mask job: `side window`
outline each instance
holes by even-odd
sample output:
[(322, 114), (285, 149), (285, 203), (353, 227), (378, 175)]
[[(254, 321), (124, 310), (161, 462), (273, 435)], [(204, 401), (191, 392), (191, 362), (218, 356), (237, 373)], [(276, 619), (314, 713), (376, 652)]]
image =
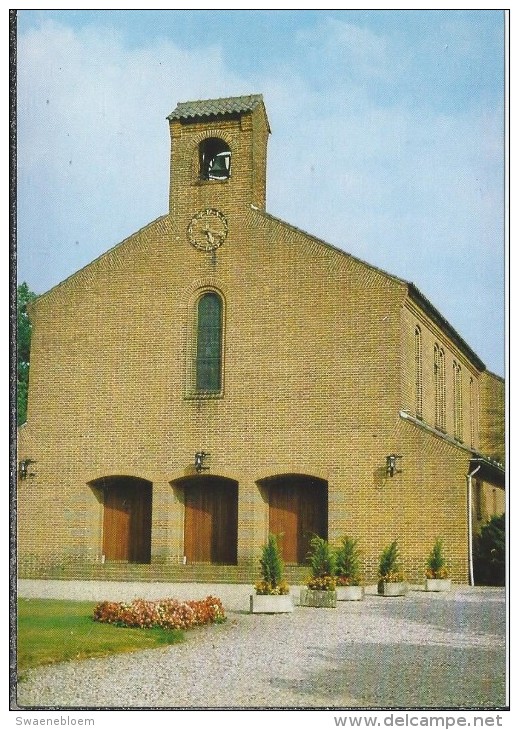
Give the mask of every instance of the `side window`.
[(469, 405), (470, 427), (470, 444), (471, 448), (475, 448), (475, 390), (474, 381), (472, 377), (470, 377), (469, 386)]
[(476, 479), (475, 488), (475, 502), (476, 520), (483, 520), (483, 504), (482, 485), (480, 481)]
[(453, 363), (453, 373), (454, 411), (454, 435), (457, 440), (462, 441), (463, 439), (463, 414), (462, 391), (462, 372), (461, 365), (455, 361)]
[(434, 372), (435, 394), (435, 427), (445, 432), (446, 419), (445, 416), (445, 402), (446, 398), (445, 379), (445, 356), (442, 348), (436, 344), (434, 348)]
[(415, 405), (416, 417), (421, 419), (423, 416), (423, 389), (422, 366), (422, 335), (420, 327), (416, 325), (415, 329), (414, 342), (415, 372)]
[(222, 386), (222, 345), (223, 311), (222, 301), (219, 295), (214, 292), (209, 292), (202, 295), (198, 301), (197, 306), (196, 349), (196, 392), (218, 393)]
[(222, 140), (218, 138), (209, 138), (201, 142), (199, 149), (200, 178), (204, 180), (225, 180), (230, 177), (231, 169), (231, 152), (227, 144)]

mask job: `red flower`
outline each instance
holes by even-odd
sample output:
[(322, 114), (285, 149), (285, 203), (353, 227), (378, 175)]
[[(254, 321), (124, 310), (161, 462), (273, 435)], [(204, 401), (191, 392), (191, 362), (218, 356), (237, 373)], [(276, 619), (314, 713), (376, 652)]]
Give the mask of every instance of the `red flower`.
[(129, 603), (101, 602), (95, 607), (93, 615), (94, 620), (126, 627), (132, 627), (149, 628), (157, 626), (167, 629), (187, 629), (194, 626), (225, 621), (225, 612), (220, 599), (212, 596), (208, 596), (200, 601), (192, 601), (180, 602), (172, 597), (155, 601), (147, 601), (143, 599), (137, 599)]

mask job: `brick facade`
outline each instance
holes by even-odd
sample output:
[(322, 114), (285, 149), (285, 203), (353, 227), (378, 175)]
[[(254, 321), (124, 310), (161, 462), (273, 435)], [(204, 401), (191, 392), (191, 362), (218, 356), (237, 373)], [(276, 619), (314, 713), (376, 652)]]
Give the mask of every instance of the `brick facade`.
[(501, 462), (505, 461), (505, 420), (503, 416), (505, 409), (505, 384), (503, 379), (485, 370), (481, 377), (480, 392), (480, 406), (481, 416), (480, 435), (482, 452)]
[[(504, 397), (498, 396), (497, 379), (412, 285), (377, 269), (265, 213), (266, 155), (269, 126), (261, 97), (241, 97), (211, 111), (196, 104), (171, 116), (171, 189), (169, 213), (144, 228), (38, 299), (30, 311), (33, 327), (28, 418), (19, 435), (19, 459), (33, 459), (32, 476), (18, 482), (18, 544), (21, 575), (83, 575), (86, 566), (96, 566), (97, 576), (122, 576), (125, 568), (106, 559), (106, 495), (114, 477), (143, 480), (151, 485), (151, 564), (142, 570), (144, 577), (201, 576), (209, 569), (185, 564), (187, 529), (201, 530), (202, 507), (190, 507), (192, 495), (222, 491), (222, 507), (210, 507), (214, 540), (216, 520), (227, 520), (225, 485), (237, 484), (236, 578), (253, 579), (261, 546), (269, 532), (269, 506), (275, 485), (296, 484), (303, 490), (322, 490), (327, 503), (327, 536), (333, 543), (346, 533), (358, 539), (364, 554), (366, 580), (375, 580), (379, 551), (397, 538), (405, 570), (411, 580), (421, 580), (426, 558), (437, 536), (443, 537), (453, 577), (465, 583), (468, 575), (467, 476), (474, 456), (504, 457)], [(194, 371), (197, 354), (197, 302), (205, 292), (215, 292), (222, 304), (222, 388), (214, 393), (197, 393)], [(189, 242), (187, 232), (194, 215), (207, 209), (221, 212), (228, 224), (227, 238), (213, 251), (201, 251)], [(226, 179), (199, 179), (200, 145), (209, 138), (220, 138), (231, 151), (231, 175)], [(445, 430), (435, 428), (434, 345), (442, 346), (445, 360)], [(486, 463), (485, 476), (497, 508), (504, 509), (504, 492), (498, 466)], [(417, 414), (416, 327), (421, 335), (421, 414)], [(387, 475), (387, 455), (399, 455), (395, 476)], [(208, 452), (201, 473), (194, 469), (194, 454)], [(459, 365), (461, 374), (456, 387), (452, 369)], [(211, 241), (210, 223), (200, 235)]]

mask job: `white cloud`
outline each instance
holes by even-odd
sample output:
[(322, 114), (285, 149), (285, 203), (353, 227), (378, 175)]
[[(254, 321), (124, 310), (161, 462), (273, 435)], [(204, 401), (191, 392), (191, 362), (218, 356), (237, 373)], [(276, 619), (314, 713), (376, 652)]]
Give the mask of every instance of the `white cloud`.
[(270, 212), (394, 274), (414, 281), (448, 317), (465, 306), (464, 292), (450, 305), (453, 283), (468, 278), (468, 265), (494, 274), (478, 279), (478, 308), (463, 322), (452, 321), (469, 341), (476, 344), (479, 320), (489, 321), (495, 309), (495, 289), (501, 285), (494, 260), (501, 245), (501, 221), (496, 212), (502, 202), (501, 184), (500, 113), (489, 105), (470, 110), (437, 111), (417, 97), (412, 104), (404, 96), (380, 95), (380, 84), (401, 84), (405, 56), (382, 35), (332, 18), (296, 40), (305, 51), (299, 67), (288, 57), (268, 72), (240, 75), (231, 71), (220, 46), (198, 49), (183, 50), (167, 39), (151, 40), (145, 47), (129, 48), (117, 32), (92, 26), (77, 32), (50, 21), (18, 38), (18, 140), (19, 208), (18, 247), (20, 273), (37, 292), (47, 289), (159, 215), (166, 213), (169, 181), (169, 143), (166, 116), (180, 100), (263, 92), (273, 133), (270, 143), (268, 203)]
[(395, 57), (389, 62), (389, 49), (387, 39), (366, 27), (362, 27), (327, 16), (318, 26), (297, 33), (298, 44), (308, 52), (315, 54), (320, 60), (319, 66), (324, 76), (330, 80), (330, 70), (338, 71), (351, 81), (353, 78), (366, 80), (372, 78), (387, 79), (395, 76), (400, 67), (400, 63), (395, 65)]
[[(63, 278), (135, 230), (166, 211), (169, 179), (169, 143), (166, 117), (179, 100), (247, 91), (242, 81), (226, 70), (219, 47), (205, 48), (203, 66), (198, 51), (184, 52), (165, 39), (135, 51), (125, 48), (119, 35), (113, 31), (92, 28), (76, 33), (56, 23), (49, 22), (19, 38), (18, 51), (18, 150), (19, 222), (18, 236), (20, 265), (41, 281), (30, 282), (40, 291), (56, 283), (56, 276)], [(43, 219), (55, 233), (46, 246)]]

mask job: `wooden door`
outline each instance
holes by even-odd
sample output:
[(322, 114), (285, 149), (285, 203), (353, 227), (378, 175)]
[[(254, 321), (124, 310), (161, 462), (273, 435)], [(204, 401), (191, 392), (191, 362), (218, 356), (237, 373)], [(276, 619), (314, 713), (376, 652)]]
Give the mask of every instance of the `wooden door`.
[(310, 479), (303, 477), (294, 477), (288, 476), (271, 485), (269, 491), (269, 531), (278, 536), (283, 560), (287, 563), (305, 564), (310, 547), (311, 537), (315, 534), (327, 538), (327, 491), (325, 482)]
[(185, 525), (184, 548), (186, 557), (189, 562), (202, 563), (211, 563), (212, 525), (212, 514), (211, 493), (200, 483), (191, 485), (186, 489), (185, 502)]
[(130, 562), (149, 563), (151, 560), (151, 488), (146, 485), (135, 485), (133, 492), (131, 502), (130, 536), (129, 553), (129, 558)]
[(103, 552), (107, 560), (149, 563), (151, 558), (151, 485), (146, 482), (120, 479), (113, 481), (104, 491)]
[(298, 563), (305, 563), (307, 560), (307, 556), (310, 549), (310, 543), (312, 536), (317, 535), (325, 539), (327, 538), (327, 495), (325, 490), (315, 487), (311, 486), (300, 490), (300, 504), (298, 539)]
[(184, 548), (187, 561), (196, 563), (237, 564), (237, 522), (238, 508), (237, 483), (230, 480), (222, 480), (215, 478), (201, 477), (190, 482), (185, 488), (185, 519)]
[(237, 564), (237, 543), (238, 509), (237, 486), (235, 488), (232, 484), (224, 483), (213, 491), (213, 518), (212, 541), (212, 558), (211, 562), (225, 564)]
[(299, 563), (298, 545), (299, 541), (298, 530), (299, 494), (296, 486), (286, 483), (271, 487), (269, 501), (269, 531), (277, 536), (283, 560), (288, 563)]
[(104, 499), (104, 518), (103, 541), (103, 550), (106, 560), (125, 561), (129, 560), (130, 531), (131, 515), (130, 502), (122, 489), (116, 487), (112, 487), (105, 490)]

